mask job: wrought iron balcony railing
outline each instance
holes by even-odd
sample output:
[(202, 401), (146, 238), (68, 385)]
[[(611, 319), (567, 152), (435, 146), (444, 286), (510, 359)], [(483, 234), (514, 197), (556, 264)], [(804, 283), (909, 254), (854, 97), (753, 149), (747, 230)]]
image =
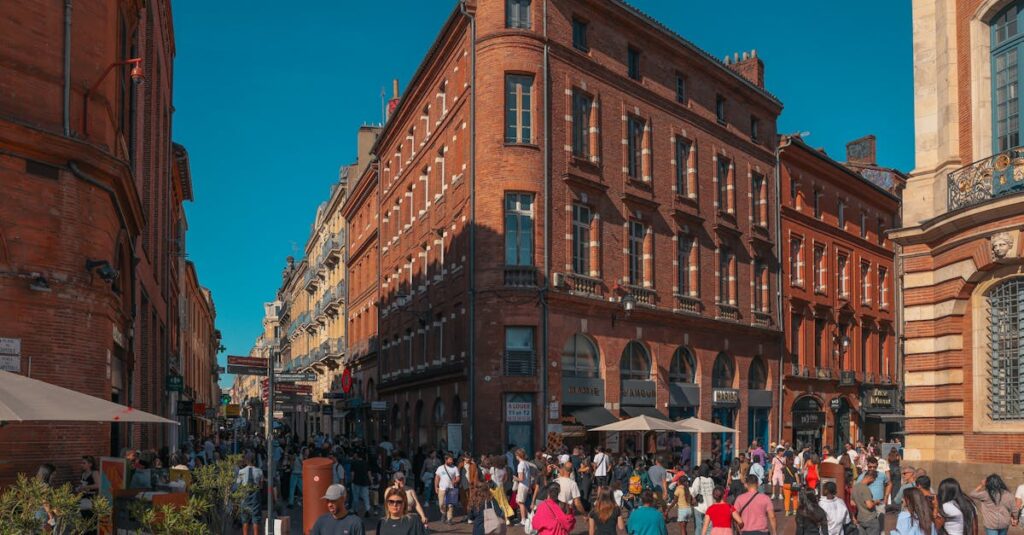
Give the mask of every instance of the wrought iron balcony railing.
[(1024, 192), (1024, 147), (1017, 147), (992, 156), (982, 159), (949, 173), (947, 180), (947, 210), (953, 211), (985, 203), (996, 198), (1016, 193)]

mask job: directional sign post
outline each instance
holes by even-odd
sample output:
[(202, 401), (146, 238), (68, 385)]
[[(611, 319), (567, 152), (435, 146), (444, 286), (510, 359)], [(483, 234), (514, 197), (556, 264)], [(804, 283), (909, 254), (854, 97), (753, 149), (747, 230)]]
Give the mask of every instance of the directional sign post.
[(265, 376), (268, 372), (268, 360), (264, 358), (259, 358), (235, 356), (227, 356), (227, 372), (232, 374), (245, 375), (260, 375)]
[(317, 380), (317, 374), (310, 372), (308, 373), (275, 373), (275, 380), (282, 382), (312, 382)]

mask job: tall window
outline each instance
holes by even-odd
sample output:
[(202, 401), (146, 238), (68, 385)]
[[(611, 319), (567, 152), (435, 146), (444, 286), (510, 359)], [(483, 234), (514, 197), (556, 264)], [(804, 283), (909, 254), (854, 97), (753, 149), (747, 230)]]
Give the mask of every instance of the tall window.
[(846, 221), (845, 212), (846, 204), (844, 200), (840, 199), (837, 202), (837, 211), (838, 227), (841, 229), (845, 229), (845, 225)]
[(860, 265), (861, 289), (861, 302), (864, 304), (871, 304), (872, 291), (870, 278), (871, 272), (871, 264), (863, 260)]
[(591, 154), (590, 137), (590, 122), (593, 100), (591, 96), (577, 89), (573, 89), (572, 122), (572, 145), (573, 155), (577, 157), (586, 158)]
[(645, 279), (644, 268), (644, 256), (643, 249), (646, 227), (642, 222), (631, 220), (628, 223), (628, 253), (627, 257), (628, 265), (628, 280), (629, 284), (639, 286), (643, 284)]
[(719, 256), (719, 303), (724, 304), (735, 305), (736, 301), (735, 286), (736, 282), (735, 263), (735, 256), (730, 247), (721, 244)]
[(813, 205), (814, 212), (814, 217), (820, 220), (822, 217), (821, 202), (822, 196), (822, 192), (818, 190), (814, 190), (814, 207)]
[(988, 312), (987, 354), (988, 358), (987, 375), (988, 409), (989, 417), (994, 420), (1015, 420), (1024, 419), (1024, 343), (1024, 317), (1024, 278), (1018, 277), (1006, 280), (993, 287), (986, 296)]
[(877, 359), (877, 371), (884, 376), (889, 376), (889, 370), (886, 357), (887, 331), (883, 330), (880, 330), (878, 334), (877, 353), (876, 351)]
[(860, 226), (859, 224), (860, 237), (863, 239), (867, 238), (868, 229), (867, 228), (867, 216), (865, 211), (861, 209), (860, 216)]
[(672, 359), (669, 372), (669, 380), (673, 383), (693, 383), (695, 379), (695, 368), (696, 370), (695, 360), (691, 352), (684, 347), (679, 347), (675, 352)]
[(842, 254), (837, 256), (837, 289), (838, 295), (842, 298), (848, 298), (849, 294), (848, 279), (848, 257)]
[(596, 347), (588, 337), (582, 334), (576, 334), (567, 341), (562, 352), (562, 377), (573, 377), (596, 378), (600, 377), (600, 358)]
[(825, 247), (817, 244), (814, 248), (814, 290), (817, 292), (824, 292), (826, 288), (827, 274), (827, 268), (825, 260)]
[(720, 211), (725, 211), (729, 208), (728, 199), (728, 188), (730, 160), (729, 159), (719, 155), (717, 159), (716, 173), (717, 191), (717, 202)]
[(717, 94), (716, 97), (716, 117), (718, 122), (724, 124), (726, 121), (726, 100), (724, 96)]
[(790, 242), (790, 256), (789, 260), (790, 280), (792, 285), (802, 286), (803, 282), (803, 267), (804, 263), (803, 258), (803, 238), (796, 236), (792, 236)]
[(825, 344), (828, 342), (825, 339), (825, 333), (826, 321), (822, 318), (815, 318), (815, 337), (814, 356), (813, 367), (820, 367), (824, 366), (825, 362), (823, 358), (825, 354), (826, 350)]
[(635, 80), (641, 80), (640, 67), (640, 51), (632, 47), (628, 47), (628, 76)]
[(791, 313), (790, 347), (791, 361), (793, 365), (800, 365), (800, 360), (802, 337), (803, 317), (800, 313), (795, 312)]
[(676, 193), (680, 195), (689, 196), (692, 194), (689, 182), (691, 150), (691, 144), (689, 140), (680, 136), (675, 136), (675, 149), (674, 153), (676, 166), (676, 172), (675, 176), (676, 182)]
[(768, 312), (769, 295), (767, 273), (767, 265), (759, 258), (755, 258), (754, 263), (754, 281), (753, 310), (761, 312)]
[(885, 267), (879, 266), (878, 271), (878, 303), (880, 308), (884, 309), (888, 307), (887, 269)]
[(533, 194), (527, 193), (506, 193), (505, 198), (505, 266), (533, 266), (533, 223), (534, 219), (533, 204)]
[(675, 87), (676, 99), (678, 103), (686, 104), (687, 100), (686, 79), (684, 75), (677, 73), (676, 78), (676, 83)]
[(628, 175), (633, 178), (641, 178), (643, 162), (643, 139), (645, 123), (643, 119), (630, 115), (627, 121), (627, 139)]
[(532, 142), (531, 131), (531, 96), (533, 84), (533, 75), (513, 75), (506, 75), (506, 122), (505, 141), (509, 143), (528, 143)]
[(630, 341), (626, 346), (623, 351), (620, 362), (620, 372), (622, 380), (650, 380), (651, 376), (651, 360), (648, 352), (644, 346), (636, 341)]
[(753, 224), (762, 227), (766, 227), (768, 216), (767, 212), (768, 208), (767, 190), (765, 176), (758, 173), (752, 173), (752, 216)]
[(758, 142), (760, 137), (760, 122), (758, 118), (754, 116), (751, 116), (750, 121), (750, 136), (752, 141)]
[(587, 29), (588, 25), (585, 21), (575, 18), (572, 19), (573, 41), (573, 46), (577, 49), (585, 52), (589, 50), (587, 38)]
[(1024, 35), (1020, 34), (1022, 13), (1017, 4), (1010, 6), (996, 17), (991, 23), (991, 34), (992, 96), (994, 112), (993, 139), (994, 151), (1001, 152), (1020, 145), (1020, 127), (1019, 123), (1020, 103), (1018, 94), (1019, 76), (1019, 60), (1024, 42)]
[(506, 27), (510, 28), (527, 30), (531, 28), (530, 15), (530, 0), (506, 0)]
[(590, 208), (588, 206), (580, 204), (573, 204), (572, 209), (572, 264), (573, 272), (579, 274), (586, 275), (590, 275), (590, 250), (592, 215)]
[(503, 370), (505, 375), (528, 376), (534, 375), (535, 368), (534, 327), (506, 327), (505, 356)]
[(678, 294), (686, 296), (697, 296), (698, 279), (697, 252), (699, 247), (696, 247), (694, 237), (688, 234), (680, 234), (678, 237), (678, 252), (677, 256), (678, 270), (677, 274), (678, 282)]
[(871, 331), (867, 326), (861, 326), (861, 342), (860, 346), (861, 352), (861, 371), (868, 373), (869, 369), (870, 341)]

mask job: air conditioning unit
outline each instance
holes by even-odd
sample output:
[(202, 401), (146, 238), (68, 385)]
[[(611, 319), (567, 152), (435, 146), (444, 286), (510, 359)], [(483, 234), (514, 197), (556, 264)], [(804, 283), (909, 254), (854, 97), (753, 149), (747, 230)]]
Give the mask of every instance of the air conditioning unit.
[(565, 277), (563, 273), (557, 272), (552, 273), (552, 283), (553, 287), (559, 288), (565, 286)]

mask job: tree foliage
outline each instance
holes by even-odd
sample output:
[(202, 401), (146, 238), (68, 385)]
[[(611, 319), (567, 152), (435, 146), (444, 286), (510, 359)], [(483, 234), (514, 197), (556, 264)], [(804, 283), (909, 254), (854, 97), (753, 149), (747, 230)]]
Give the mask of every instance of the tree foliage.
[(71, 485), (67, 483), (58, 487), (52, 487), (38, 479), (20, 473), (15, 483), (0, 494), (0, 535), (17, 535), (42, 532), (51, 516), (55, 522), (54, 531), (65, 534), (78, 535), (96, 530), (99, 519), (109, 517), (111, 513), (111, 507), (109, 501), (99, 496), (91, 498), (93, 514), (88, 517), (83, 516), (80, 509), (83, 494), (73, 492)]

